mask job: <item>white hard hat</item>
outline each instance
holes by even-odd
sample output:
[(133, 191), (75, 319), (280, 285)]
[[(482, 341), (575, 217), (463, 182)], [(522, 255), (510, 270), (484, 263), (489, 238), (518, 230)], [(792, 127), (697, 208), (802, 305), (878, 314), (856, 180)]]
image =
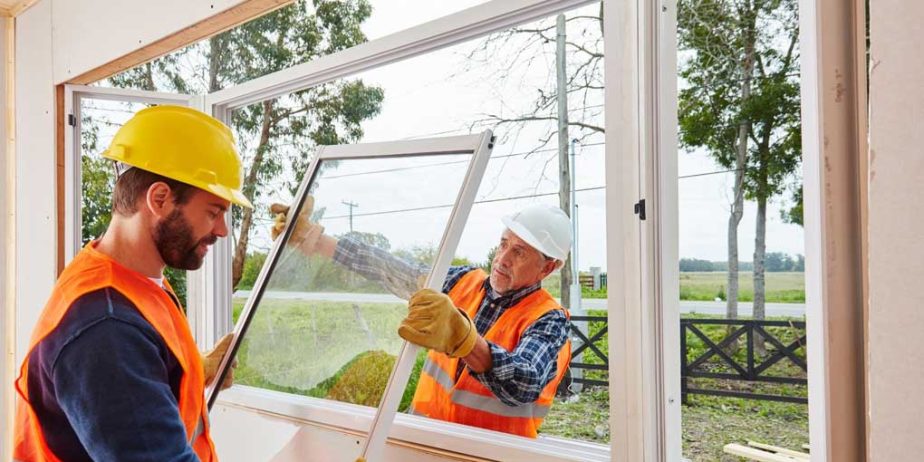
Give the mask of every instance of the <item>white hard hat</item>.
[(567, 258), (572, 242), (572, 232), (570, 219), (560, 208), (544, 204), (532, 204), (513, 214), (503, 217), (502, 221), (507, 228), (528, 244), (546, 256), (562, 261)]

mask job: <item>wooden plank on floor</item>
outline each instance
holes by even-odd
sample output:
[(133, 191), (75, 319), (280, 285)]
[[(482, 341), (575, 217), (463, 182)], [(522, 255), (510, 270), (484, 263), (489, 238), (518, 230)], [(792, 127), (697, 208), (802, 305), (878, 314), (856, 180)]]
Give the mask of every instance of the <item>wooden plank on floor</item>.
[(748, 446), (766, 450), (768, 451), (790, 456), (804, 460), (808, 461), (810, 458), (810, 454), (805, 453), (784, 448), (762, 443), (752, 441), (748, 441)]
[(764, 450), (735, 443), (731, 443), (724, 446), (723, 451), (728, 454), (744, 457), (752, 461), (759, 462), (789, 462), (800, 461), (798, 459), (784, 455), (772, 453)]

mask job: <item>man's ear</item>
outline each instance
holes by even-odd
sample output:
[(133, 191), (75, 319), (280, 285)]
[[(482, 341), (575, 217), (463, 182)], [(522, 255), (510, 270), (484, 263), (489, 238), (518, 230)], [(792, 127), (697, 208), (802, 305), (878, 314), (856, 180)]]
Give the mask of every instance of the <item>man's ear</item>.
[(151, 213), (156, 217), (162, 217), (167, 215), (172, 209), (172, 195), (170, 186), (163, 182), (156, 182), (150, 185), (145, 196), (146, 202), (146, 206)]
[(565, 263), (563, 261), (555, 259), (545, 260), (544, 274), (543, 279), (562, 267)]

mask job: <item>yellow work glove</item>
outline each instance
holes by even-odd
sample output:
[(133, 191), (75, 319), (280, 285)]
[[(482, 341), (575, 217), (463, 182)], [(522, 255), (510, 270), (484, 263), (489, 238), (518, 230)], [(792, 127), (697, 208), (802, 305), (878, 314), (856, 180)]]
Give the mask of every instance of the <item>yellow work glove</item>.
[(423, 289), (416, 292), (409, 301), (409, 312), (407, 316), (402, 322), (398, 330), (399, 335), (406, 340), (418, 345), (444, 353), (451, 357), (464, 357), (471, 353), (476, 343), (478, 336), (477, 331), (471, 319), (462, 311), (455, 307), (452, 301), (447, 295), (428, 289)]
[[(213, 349), (201, 355), (204, 371), (205, 383), (208, 387), (215, 379), (219, 371), (219, 367), (224, 356), (231, 345), (233, 338), (233, 333), (229, 333), (220, 339)], [(229, 388), (233, 383), (233, 367), (236, 367), (236, 359), (232, 364), (232, 369), (229, 370), (221, 386), (222, 390)]]
[[(315, 223), (311, 223), (309, 219), (312, 213), (314, 205), (314, 197), (309, 195), (306, 199), (302, 212), (295, 222), (295, 230), (287, 243), (298, 248), (307, 256), (315, 255), (318, 242), (324, 230), (324, 227)], [(274, 241), (285, 229), (289, 207), (283, 204), (273, 203), (270, 208), (271, 213), (274, 214), (274, 223), (270, 233)]]

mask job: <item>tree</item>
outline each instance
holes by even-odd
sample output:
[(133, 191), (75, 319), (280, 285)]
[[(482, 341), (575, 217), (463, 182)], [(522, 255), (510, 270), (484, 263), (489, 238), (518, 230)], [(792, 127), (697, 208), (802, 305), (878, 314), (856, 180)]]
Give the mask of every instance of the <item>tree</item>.
[[(300, 0), (294, 4), (280, 9), (192, 46), (135, 68), (110, 79), (112, 85), (156, 91), (215, 91), (354, 46), (367, 40), (359, 26), (371, 15), (371, 7), (367, 0), (312, 0)], [(255, 217), (269, 217), (262, 200), (268, 191), (287, 191), (293, 196), (311, 159), (310, 154), (316, 146), (355, 142), (363, 136), (361, 122), (379, 113), (384, 94), (382, 88), (366, 86), (360, 79), (346, 79), (320, 85), (242, 108), (233, 113), (231, 122), (244, 157), (244, 192), (259, 209), (232, 208), (232, 220), (236, 232), (232, 265), (232, 286), (237, 286), (242, 276)], [(285, 171), (294, 173), (290, 179), (278, 182)]]
[[(605, 133), (602, 120), (603, 80), (603, 5), (601, 1), (590, 14), (581, 13), (565, 15), (490, 35), (468, 55), (470, 62), (492, 67), (491, 77), (499, 82), (514, 81), (523, 82), (531, 72), (548, 73), (547, 87), (537, 89), (537, 95), (531, 104), (520, 107), (503, 102), (503, 111), (485, 114), (483, 119), (475, 121), (471, 126), (484, 125), (507, 129), (501, 140), (527, 133), (527, 127), (540, 128), (542, 132), (525, 156), (537, 154), (554, 141), (558, 147), (556, 156), (546, 161), (541, 178), (554, 160), (558, 160), (559, 170), (560, 206), (570, 217), (570, 170), (568, 166), (568, 143), (580, 144)], [(568, 256), (561, 269), (561, 299), (566, 308), (569, 304), (572, 279), (572, 255)], [(542, 58), (551, 54), (555, 57), (555, 64), (550, 66)]]
[(796, 224), (800, 226), (804, 226), (803, 219), (803, 189), (800, 184), (797, 188), (793, 188), (792, 195), (792, 205), (789, 207), (781, 210), (781, 217), (784, 222), (792, 224)]
[(683, 57), (679, 74), (686, 86), (681, 90), (679, 106), (681, 145), (688, 148), (705, 148), (719, 165), (735, 172), (728, 228), (728, 283), (727, 314), (729, 318), (737, 318), (738, 278), (739, 265), (737, 229), (743, 214), (744, 198), (758, 202), (754, 260), (755, 318), (764, 318), (764, 270), (767, 200), (782, 192), (784, 181), (794, 174), (799, 164), (799, 139), (798, 34), (797, 3), (793, 0), (680, 0), (678, 4), (679, 44)]

